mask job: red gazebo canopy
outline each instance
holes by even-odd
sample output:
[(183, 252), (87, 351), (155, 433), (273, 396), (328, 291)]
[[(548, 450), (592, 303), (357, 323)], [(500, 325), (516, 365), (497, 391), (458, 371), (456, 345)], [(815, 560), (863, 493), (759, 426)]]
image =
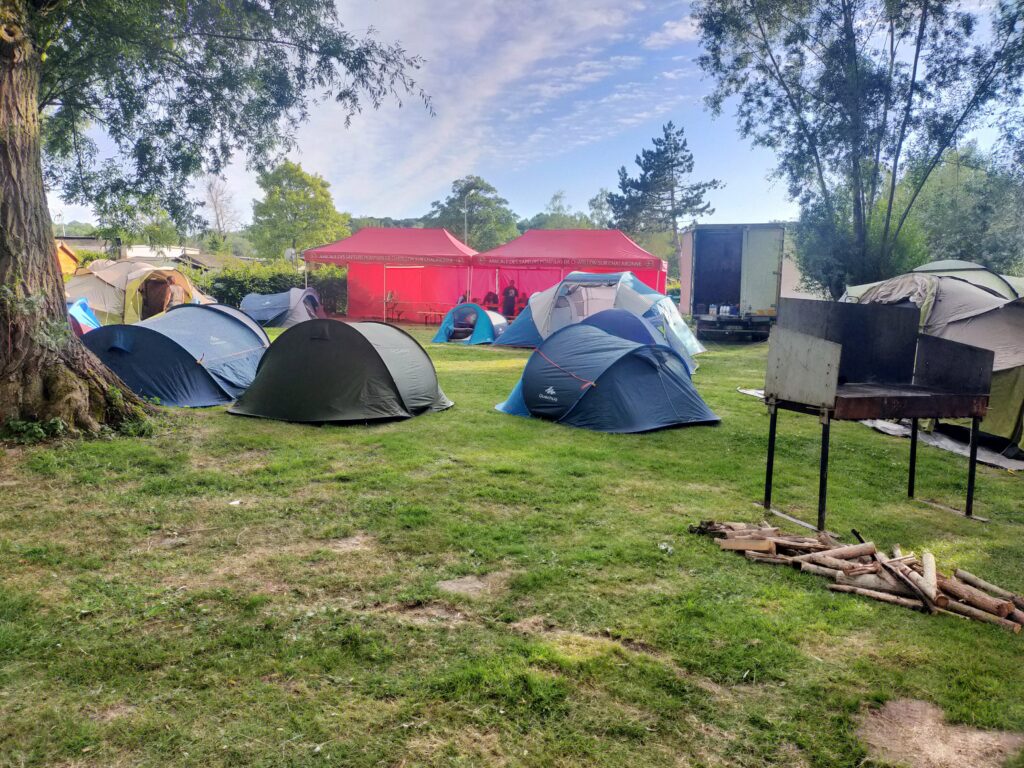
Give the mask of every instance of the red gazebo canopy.
[(389, 228), (367, 227), (347, 238), (305, 251), (303, 257), (306, 261), (333, 264), (345, 264), (354, 262), (373, 263), (429, 265), (468, 265), (476, 251), (460, 241), (444, 228)]
[(518, 238), (491, 250), (477, 255), (473, 260), (475, 266), (543, 267), (566, 268), (583, 271), (590, 267), (628, 271), (640, 269), (666, 270), (667, 266), (665, 261), (643, 249), (619, 230), (596, 230), (569, 229), (565, 230), (529, 230)]

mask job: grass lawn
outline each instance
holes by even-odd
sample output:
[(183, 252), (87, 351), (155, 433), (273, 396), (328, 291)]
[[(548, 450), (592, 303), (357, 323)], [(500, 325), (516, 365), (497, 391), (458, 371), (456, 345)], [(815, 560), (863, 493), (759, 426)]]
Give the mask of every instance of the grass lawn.
[[(717, 347), (704, 357), (695, 381), (723, 424), (632, 436), (592, 433), (493, 412), (514, 384), (527, 355), (518, 351), (427, 345), (455, 409), (399, 423), (368, 427), (309, 427), (228, 416), (222, 409), (168, 411), (151, 439), (118, 439), (6, 450), (0, 474), (0, 766), (417, 766), (860, 766), (866, 755), (855, 733), (861, 709), (898, 696), (929, 700), (942, 707), (951, 722), (1024, 731), (1024, 640), (994, 627), (914, 612), (828, 591), (818, 577), (748, 562), (685, 530), (701, 518), (758, 521), (767, 427), (764, 405), (735, 389), (762, 384), (766, 346)], [(941, 569), (955, 564), (1010, 588), (1023, 590), (1021, 478), (979, 467), (976, 512), (993, 520), (983, 525), (904, 498), (908, 443), (850, 423), (833, 426), (829, 527), (845, 534), (854, 525), (880, 545), (935, 551)], [(815, 418), (781, 414), (775, 503), (810, 520), (816, 505), (818, 426)], [(962, 506), (966, 460), (921, 446), (918, 494), (952, 506)], [(453, 594), (437, 587), (445, 579), (473, 594)]]

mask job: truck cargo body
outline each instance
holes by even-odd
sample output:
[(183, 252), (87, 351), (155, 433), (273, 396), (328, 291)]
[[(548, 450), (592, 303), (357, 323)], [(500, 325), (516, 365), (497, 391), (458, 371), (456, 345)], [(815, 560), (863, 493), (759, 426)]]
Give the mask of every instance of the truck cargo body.
[(681, 234), (680, 263), (681, 286), (680, 307), (681, 313), (691, 315), (696, 324), (697, 336), (703, 339), (749, 341), (766, 339), (775, 318), (783, 271), (785, 231), (783, 224), (742, 224), (738, 225), (695, 225)]

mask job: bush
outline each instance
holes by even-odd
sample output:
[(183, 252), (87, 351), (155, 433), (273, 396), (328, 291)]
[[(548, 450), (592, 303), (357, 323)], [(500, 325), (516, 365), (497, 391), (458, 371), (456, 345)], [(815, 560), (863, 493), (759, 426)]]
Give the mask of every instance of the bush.
[[(284, 292), (294, 287), (303, 288), (306, 284), (306, 276), (286, 262), (273, 262), (268, 264), (255, 264), (236, 269), (226, 269), (216, 274), (203, 276), (194, 280), (198, 287), (222, 303), (237, 307), (244, 296), (250, 293), (269, 294)], [(343, 313), (347, 305), (347, 271), (334, 265), (308, 271), (309, 285), (319, 293), (325, 310), (329, 313)]]
[(111, 258), (110, 254), (100, 251), (83, 249), (75, 251), (75, 254), (78, 260), (78, 266), (83, 267), (98, 259), (107, 259)]

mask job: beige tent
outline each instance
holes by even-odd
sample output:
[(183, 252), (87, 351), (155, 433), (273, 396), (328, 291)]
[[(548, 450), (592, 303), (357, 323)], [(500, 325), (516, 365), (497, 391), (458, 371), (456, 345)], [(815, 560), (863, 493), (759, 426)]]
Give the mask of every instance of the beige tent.
[[(1024, 406), (1024, 299), (1017, 299), (1011, 283), (995, 283), (989, 276), (1002, 277), (986, 270), (984, 278), (976, 272), (970, 276), (982, 282), (993, 282), (991, 288), (960, 277), (946, 276), (936, 270), (908, 273), (868, 287), (859, 298), (860, 303), (878, 302), (887, 304), (912, 303), (921, 309), (921, 330), (927, 334), (992, 350), (995, 354), (989, 412), (981, 424), (984, 432), (1007, 440), (1012, 448), (1024, 450), (1022, 438), (1022, 410)], [(1013, 297), (1005, 296), (1012, 291)]]
[[(959, 278), (973, 285), (990, 290), (1007, 299), (1013, 299), (1024, 297), (1024, 278), (998, 274), (982, 265), (967, 261), (950, 259), (926, 263), (914, 269), (912, 273)], [(856, 302), (868, 290), (880, 285), (885, 281), (853, 286), (849, 286), (842, 300)]]
[(115, 261), (99, 259), (76, 271), (74, 276), (66, 283), (67, 299), (73, 301), (84, 298), (102, 324), (134, 323), (160, 313), (175, 303), (211, 303), (213, 300), (201, 293), (184, 274), (172, 268), (161, 268), (126, 260)]

